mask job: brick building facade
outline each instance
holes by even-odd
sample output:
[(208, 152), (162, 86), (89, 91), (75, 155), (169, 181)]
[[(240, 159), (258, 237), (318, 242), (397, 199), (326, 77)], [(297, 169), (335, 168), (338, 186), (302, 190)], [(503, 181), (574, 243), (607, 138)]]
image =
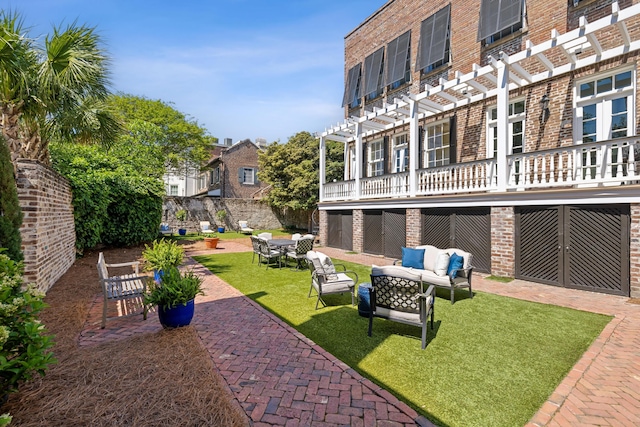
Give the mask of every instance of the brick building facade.
[[(390, 0), (345, 37), (345, 121), (320, 134), (321, 158), (320, 235), (326, 245), (364, 252), (399, 257), (401, 245), (433, 244), (439, 247), (459, 247), (473, 253), (477, 271), (526, 279), (553, 285), (640, 297), (640, 262), (635, 255), (640, 251), (640, 234), (637, 226), (640, 207), (640, 143), (638, 139), (638, 63), (640, 48), (640, 6), (637, 1), (555, 0), (528, 2), (521, 0), (454, 0), (450, 1)], [(344, 182), (327, 183), (324, 179), (324, 144), (326, 140), (341, 141), (345, 147)]]

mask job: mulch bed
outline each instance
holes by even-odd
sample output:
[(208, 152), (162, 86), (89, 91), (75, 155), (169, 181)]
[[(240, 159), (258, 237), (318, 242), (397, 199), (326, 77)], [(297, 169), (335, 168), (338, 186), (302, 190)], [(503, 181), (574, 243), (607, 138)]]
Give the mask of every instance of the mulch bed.
[[(201, 344), (193, 327), (149, 333), (91, 346), (78, 347), (78, 338), (88, 314), (90, 304), (101, 291), (96, 268), (98, 253), (94, 252), (78, 259), (65, 275), (49, 290), (45, 301), (50, 305), (41, 315), (41, 320), (55, 337), (56, 344), (53, 350), (58, 362), (50, 366), (45, 375), (21, 386), (20, 391), (11, 395), (7, 404), (3, 406), (1, 412), (10, 412), (13, 417), (12, 426), (89, 426), (244, 426), (248, 424), (246, 415), (227, 390), (223, 379), (218, 375), (206, 350)], [(112, 263), (125, 262), (140, 258), (142, 247), (123, 249), (104, 250), (106, 258)]]

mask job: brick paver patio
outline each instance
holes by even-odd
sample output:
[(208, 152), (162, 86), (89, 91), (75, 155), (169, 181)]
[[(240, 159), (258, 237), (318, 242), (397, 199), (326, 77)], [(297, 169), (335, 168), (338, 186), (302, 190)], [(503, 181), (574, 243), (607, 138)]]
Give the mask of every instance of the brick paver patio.
[[(193, 323), (203, 344), (207, 348), (216, 367), (227, 382), (230, 392), (244, 409), (253, 425), (319, 426), (350, 425), (372, 426), (433, 425), (403, 402), (363, 377), (195, 262), (189, 258), (189, 264), (205, 277), (205, 296), (196, 298), (198, 306)], [(487, 280), (476, 274), (473, 283), (476, 290), (616, 316), (531, 420), (527, 426), (640, 426), (640, 336), (637, 332), (640, 321), (640, 305), (630, 304), (626, 298), (554, 287), (517, 280), (507, 284)], [(101, 296), (97, 296), (79, 342), (84, 345), (124, 338), (133, 334), (159, 331), (161, 327), (154, 312), (144, 322), (140, 316), (108, 320), (106, 329), (100, 330), (102, 303)], [(329, 256), (364, 264), (388, 264), (390, 260), (380, 257), (346, 253), (342, 250), (322, 248)], [(248, 238), (246, 243), (224, 241), (223, 248), (206, 252), (234, 252), (250, 250)], [(109, 311), (116, 313), (115, 305)]]

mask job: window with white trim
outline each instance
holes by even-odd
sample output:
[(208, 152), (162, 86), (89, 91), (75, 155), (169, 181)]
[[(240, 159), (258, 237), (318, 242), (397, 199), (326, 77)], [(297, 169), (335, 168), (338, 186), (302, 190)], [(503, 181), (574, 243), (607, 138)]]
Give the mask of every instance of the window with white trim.
[[(635, 109), (635, 70), (628, 69), (623, 71), (618, 70), (576, 83), (575, 110), (575, 140), (577, 144), (594, 142), (626, 137), (635, 135), (634, 113)], [(593, 179), (596, 174), (596, 150), (590, 150), (583, 153), (582, 161), (584, 166), (583, 173), (583, 178), (587, 178), (587, 171)], [(612, 155), (612, 162), (616, 164), (618, 152), (614, 151)]]
[(372, 142), (368, 144), (367, 149), (367, 177), (379, 176), (384, 174), (384, 143), (383, 139), (372, 141)]
[(402, 134), (393, 137), (393, 173), (399, 173), (404, 172), (408, 170), (409, 164), (409, 155), (408, 138), (408, 134)]
[(169, 194), (172, 196), (178, 196), (178, 185), (170, 185), (170, 190)]
[[(523, 153), (525, 145), (525, 123), (526, 113), (524, 100), (518, 100), (509, 104), (508, 119), (508, 140), (507, 155)], [(487, 122), (488, 130), (488, 135), (487, 140), (491, 142), (487, 146), (487, 158), (497, 158), (497, 147), (498, 141), (497, 130), (497, 107), (491, 107), (488, 112), (488, 118)], [(517, 185), (520, 181), (521, 168), (520, 160), (516, 160), (513, 164), (513, 174), (515, 178), (515, 182)]]
[(425, 167), (430, 168), (447, 165), (450, 163), (450, 125), (449, 121), (446, 121), (428, 126), (425, 128), (423, 150), (423, 161), (422, 163)]
[(255, 169), (253, 168), (240, 168), (239, 174), (240, 182), (243, 184), (251, 185), (255, 184)]

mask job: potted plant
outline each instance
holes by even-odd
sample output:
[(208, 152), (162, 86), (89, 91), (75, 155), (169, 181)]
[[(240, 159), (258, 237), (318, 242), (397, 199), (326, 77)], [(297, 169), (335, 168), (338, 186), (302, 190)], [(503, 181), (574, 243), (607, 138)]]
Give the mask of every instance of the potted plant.
[(162, 282), (158, 283), (154, 281), (150, 281), (148, 285), (148, 291), (144, 298), (144, 303), (150, 306), (157, 306), (159, 319), (163, 327), (170, 328), (185, 326), (189, 325), (193, 317), (195, 305), (194, 300), (197, 295), (204, 295), (202, 288), (202, 283), (203, 279), (190, 270), (182, 273), (175, 267), (171, 267), (163, 273)]
[(182, 223), (181, 229), (180, 227), (178, 231), (180, 236), (185, 236), (187, 231), (184, 227), (184, 221), (186, 220), (187, 216), (187, 212), (185, 209), (181, 209), (176, 212), (176, 219)]
[(220, 233), (224, 233), (225, 229), (225, 221), (227, 214), (227, 212), (223, 209), (216, 211), (216, 219), (217, 217), (219, 223), (218, 226), (218, 232)]
[[(39, 312), (47, 306), (43, 301), (44, 293), (31, 284), (23, 286), (23, 263), (14, 261), (2, 252), (6, 249), (0, 249), (0, 407), (6, 400), (8, 394), (17, 391), (19, 385), (28, 380), (37, 374), (44, 375), (48, 365), (56, 361), (49, 349), (54, 345), (45, 328), (38, 319)], [(0, 426), (3, 420), (0, 416)]]
[(145, 245), (145, 249), (142, 253), (146, 269), (154, 272), (154, 278), (158, 283), (162, 278), (163, 272), (173, 267), (177, 267), (182, 263), (184, 256), (184, 249), (173, 241), (162, 239), (153, 242), (152, 246)]
[(204, 238), (205, 246), (207, 248), (217, 248), (217, 246), (219, 239), (216, 234), (212, 234)]

